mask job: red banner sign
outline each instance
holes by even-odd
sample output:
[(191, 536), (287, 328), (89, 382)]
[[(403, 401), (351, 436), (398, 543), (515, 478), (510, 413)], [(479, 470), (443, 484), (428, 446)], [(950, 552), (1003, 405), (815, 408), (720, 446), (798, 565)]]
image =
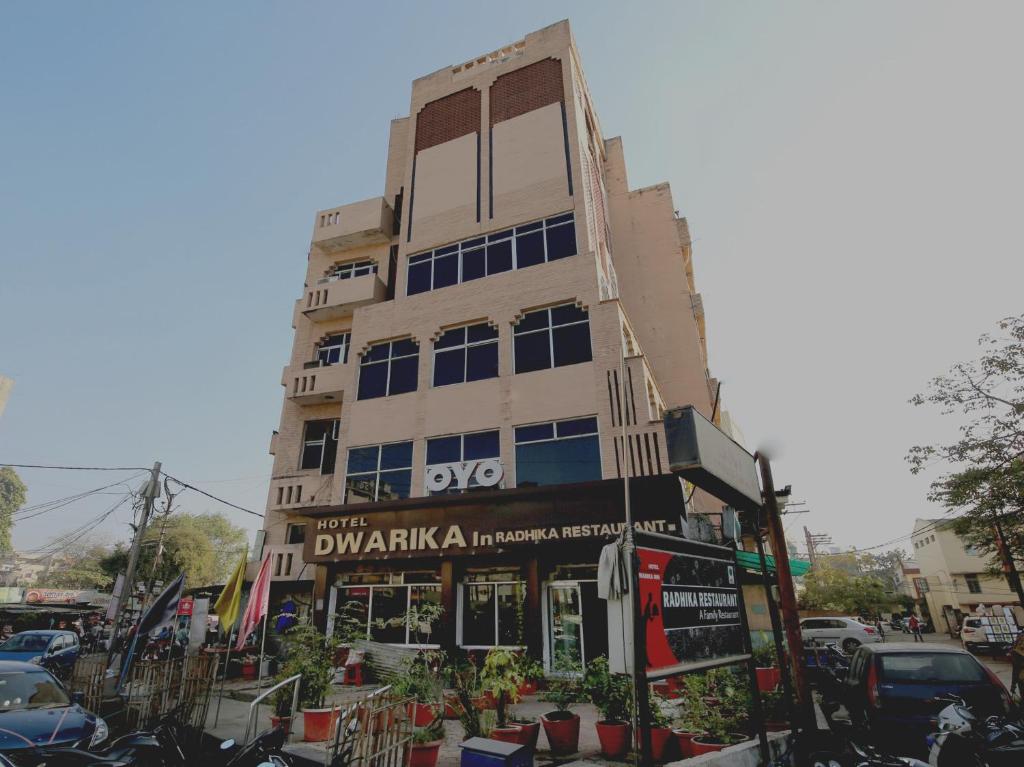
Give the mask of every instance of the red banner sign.
[(177, 611), (177, 616), (192, 616), (194, 605), (194, 598), (190, 596), (182, 596), (179, 600)]

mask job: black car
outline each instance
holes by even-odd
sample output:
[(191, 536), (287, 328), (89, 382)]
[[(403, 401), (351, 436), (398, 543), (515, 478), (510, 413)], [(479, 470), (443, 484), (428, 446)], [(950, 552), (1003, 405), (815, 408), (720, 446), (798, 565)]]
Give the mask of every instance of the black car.
[(38, 665), (14, 661), (0, 661), (0, 751), (10, 756), (41, 746), (76, 746), (84, 748), (97, 745), (108, 737), (108, 728), (103, 719), (82, 708), (74, 698), (52, 674)]
[(933, 731), (936, 715), (949, 703), (938, 698), (944, 694), (952, 693), (965, 699), (974, 709), (979, 720), (991, 715), (1005, 715), (1013, 705), (1009, 694), (996, 675), (970, 654), (959, 648), (919, 643), (888, 643), (862, 646), (853, 654), (848, 671), (837, 673), (840, 677), (837, 693), (854, 724), (864, 728), (879, 745), (895, 745), (908, 755), (917, 755), (927, 750), (925, 737)]

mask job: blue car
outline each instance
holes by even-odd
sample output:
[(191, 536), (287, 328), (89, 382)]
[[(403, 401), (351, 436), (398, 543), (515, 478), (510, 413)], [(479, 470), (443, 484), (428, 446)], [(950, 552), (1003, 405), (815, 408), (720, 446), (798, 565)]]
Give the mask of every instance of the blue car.
[(0, 661), (0, 751), (14, 757), (18, 751), (43, 745), (88, 748), (101, 744), (108, 736), (108, 728), (103, 719), (82, 708), (77, 701), (51, 673), (35, 664), (11, 661)]
[(61, 630), (34, 630), (17, 633), (0, 646), (0, 661), (9, 660), (36, 664), (48, 669), (60, 678), (68, 679), (81, 651), (77, 635), (73, 632)]
[(966, 700), (981, 720), (992, 715), (1006, 715), (1012, 707), (1010, 696), (996, 675), (973, 656), (960, 648), (928, 643), (886, 643), (860, 646), (855, 652), (845, 673), (840, 672), (839, 697), (854, 724), (863, 727), (880, 746), (902, 748), (901, 754), (919, 756), (927, 751), (926, 736), (935, 730), (935, 720), (940, 710), (949, 704), (940, 696), (951, 693)]

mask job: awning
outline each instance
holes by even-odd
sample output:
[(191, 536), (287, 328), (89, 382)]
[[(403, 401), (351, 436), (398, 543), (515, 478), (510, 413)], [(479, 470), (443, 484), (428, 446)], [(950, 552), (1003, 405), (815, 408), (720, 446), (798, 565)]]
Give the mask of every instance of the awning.
[[(758, 553), (737, 550), (736, 554), (737, 562), (740, 566), (759, 572), (761, 571), (761, 561)], [(801, 576), (806, 574), (810, 568), (810, 562), (804, 560), (794, 559), (790, 559), (790, 568), (792, 576)], [(775, 573), (775, 561), (774, 557), (766, 554), (767, 568), (769, 572)]]

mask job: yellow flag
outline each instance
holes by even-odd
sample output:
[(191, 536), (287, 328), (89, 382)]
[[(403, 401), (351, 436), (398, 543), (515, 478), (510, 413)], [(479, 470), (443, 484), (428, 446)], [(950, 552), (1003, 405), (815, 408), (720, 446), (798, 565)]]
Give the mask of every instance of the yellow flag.
[(219, 617), (221, 630), (229, 634), (239, 615), (245, 573), (247, 562), (247, 551), (244, 551), (241, 560), (225, 585), (213, 609)]

